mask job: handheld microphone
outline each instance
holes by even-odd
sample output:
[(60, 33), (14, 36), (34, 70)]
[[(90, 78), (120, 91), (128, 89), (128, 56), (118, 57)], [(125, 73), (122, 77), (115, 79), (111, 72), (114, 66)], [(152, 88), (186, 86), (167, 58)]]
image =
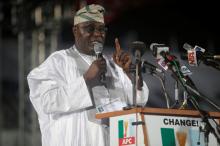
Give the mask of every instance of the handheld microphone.
[(98, 42), (93, 42), (94, 46), (94, 51), (96, 55), (96, 57), (97, 59), (101, 57), (102, 57), (103, 45), (102, 43)]
[[(96, 55), (96, 59), (97, 59), (104, 57), (102, 55), (103, 48), (103, 44), (99, 42), (93, 42), (94, 46), (94, 51)], [(105, 73), (101, 74), (101, 82), (104, 82), (106, 80)]]

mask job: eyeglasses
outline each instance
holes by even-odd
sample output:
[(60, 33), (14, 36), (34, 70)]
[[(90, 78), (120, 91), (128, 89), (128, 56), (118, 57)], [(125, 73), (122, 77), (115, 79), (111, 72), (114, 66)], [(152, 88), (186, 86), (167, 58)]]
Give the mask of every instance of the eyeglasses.
[(87, 32), (91, 34), (95, 32), (95, 31), (100, 33), (103, 34), (107, 32), (107, 27), (103, 26), (96, 27), (93, 25), (89, 25), (81, 27)]

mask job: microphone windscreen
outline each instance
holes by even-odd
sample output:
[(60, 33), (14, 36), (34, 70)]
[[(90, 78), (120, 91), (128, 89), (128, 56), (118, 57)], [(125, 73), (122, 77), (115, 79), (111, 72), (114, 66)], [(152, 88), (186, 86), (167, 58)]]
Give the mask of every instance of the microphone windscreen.
[(94, 46), (94, 50), (95, 54), (101, 54), (103, 50), (103, 44), (99, 42), (93, 42)]
[(193, 49), (193, 47), (187, 43), (184, 43), (183, 48), (187, 51), (191, 49)]
[(161, 45), (157, 43), (151, 43), (150, 46), (150, 50), (153, 51), (155, 46)]
[(133, 54), (135, 54), (135, 51), (138, 50), (140, 51), (141, 55), (141, 57), (144, 53), (146, 49), (146, 46), (144, 42), (138, 41), (134, 41), (136, 42), (132, 42), (132, 44), (130, 46), (131, 49)]
[(161, 54), (159, 53), (164, 52), (169, 52), (169, 46), (168, 48), (165, 44), (151, 43), (150, 45), (150, 49), (152, 52), (153, 56), (157, 58), (158, 59), (162, 58), (161, 57)]

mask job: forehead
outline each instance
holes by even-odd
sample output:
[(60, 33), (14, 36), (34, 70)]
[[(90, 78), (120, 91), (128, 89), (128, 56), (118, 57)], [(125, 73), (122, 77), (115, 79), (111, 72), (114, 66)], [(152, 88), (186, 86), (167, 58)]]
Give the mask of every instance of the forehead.
[(90, 25), (95, 26), (99, 27), (97, 26), (105, 26), (105, 24), (100, 22), (92, 21), (89, 21), (85, 22), (77, 24), (79, 27), (82, 26), (89, 26)]

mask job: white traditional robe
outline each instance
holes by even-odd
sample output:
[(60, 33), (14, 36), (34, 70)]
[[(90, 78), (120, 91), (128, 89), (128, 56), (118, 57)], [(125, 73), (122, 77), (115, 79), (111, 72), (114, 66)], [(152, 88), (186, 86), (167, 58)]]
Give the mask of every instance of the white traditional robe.
[[(107, 128), (99, 120), (95, 119), (95, 115), (96, 111), (95, 106), (109, 103), (112, 99), (119, 98), (124, 102), (128, 103), (132, 103), (132, 85), (130, 80), (120, 67), (115, 64), (112, 59), (108, 59), (105, 55), (107, 66), (107, 72), (106, 77), (108, 81), (108, 90), (103, 86), (98, 86), (91, 89), (86, 85), (83, 75), (95, 59), (95, 58), (78, 52), (74, 45), (70, 49), (58, 51), (52, 54), (38, 67), (32, 70), (27, 77), (30, 90), (30, 99), (37, 113), (42, 137), (42, 146), (108, 146), (109, 144)], [(143, 90), (138, 92), (137, 103), (141, 103), (144, 105), (148, 99), (148, 88), (144, 82)]]

